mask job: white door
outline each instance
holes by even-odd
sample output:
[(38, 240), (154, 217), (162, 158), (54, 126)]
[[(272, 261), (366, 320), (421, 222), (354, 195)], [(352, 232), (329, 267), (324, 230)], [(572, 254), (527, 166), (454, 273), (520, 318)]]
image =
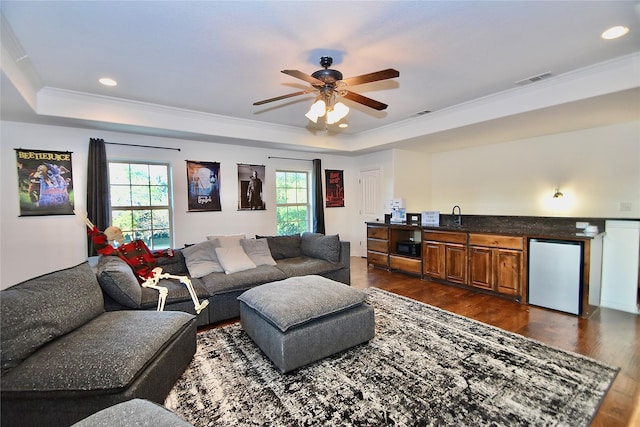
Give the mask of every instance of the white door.
[(359, 181), (359, 186), (361, 194), (360, 213), (360, 224), (359, 222), (360, 231), (358, 235), (360, 236), (357, 253), (361, 256), (366, 257), (366, 253), (367, 235), (365, 222), (384, 221), (384, 215), (381, 200), (380, 177), (380, 169), (360, 170)]

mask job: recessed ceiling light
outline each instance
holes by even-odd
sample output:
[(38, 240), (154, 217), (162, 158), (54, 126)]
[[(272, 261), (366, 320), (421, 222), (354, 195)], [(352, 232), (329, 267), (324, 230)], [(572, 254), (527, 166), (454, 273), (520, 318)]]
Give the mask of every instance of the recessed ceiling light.
[(113, 80), (115, 79), (107, 78), (100, 78), (99, 81), (102, 85), (109, 86), (117, 86), (117, 81)]
[(347, 128), (349, 125), (346, 123), (340, 123), (339, 126), (339, 128)]
[(629, 28), (624, 26), (614, 26), (604, 31), (601, 35), (602, 38), (606, 40), (610, 40), (615, 39), (621, 37), (625, 35), (629, 32)]

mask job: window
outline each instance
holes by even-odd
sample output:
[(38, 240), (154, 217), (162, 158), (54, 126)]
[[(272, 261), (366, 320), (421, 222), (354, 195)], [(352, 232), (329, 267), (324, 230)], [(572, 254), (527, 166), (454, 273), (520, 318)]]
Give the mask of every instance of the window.
[(156, 164), (109, 161), (109, 186), (111, 205), (111, 224), (120, 228), (125, 236), (125, 243), (138, 239), (143, 240), (151, 250), (170, 248), (172, 243), (170, 187), (170, 172), (168, 164)]
[(309, 173), (297, 171), (276, 171), (276, 189), (277, 235), (284, 235), (301, 234), (302, 232), (309, 231), (310, 216), (311, 208), (309, 202)]

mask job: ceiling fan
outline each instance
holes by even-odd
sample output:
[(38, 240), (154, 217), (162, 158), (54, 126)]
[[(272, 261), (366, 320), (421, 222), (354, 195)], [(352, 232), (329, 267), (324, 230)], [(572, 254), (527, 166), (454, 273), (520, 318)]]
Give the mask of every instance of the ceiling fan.
[(335, 103), (335, 97), (338, 96), (361, 104), (379, 111), (387, 108), (386, 104), (372, 99), (349, 90), (348, 87), (392, 78), (400, 76), (396, 69), (387, 69), (379, 71), (345, 79), (340, 71), (328, 68), (332, 65), (333, 59), (327, 56), (323, 56), (320, 60), (320, 65), (324, 68), (309, 75), (297, 70), (283, 70), (280, 72), (308, 82), (312, 87), (308, 89), (256, 102), (252, 105), (262, 105), (271, 102), (289, 98), (314, 92), (319, 94), (318, 99), (323, 102), (327, 111), (332, 110)]

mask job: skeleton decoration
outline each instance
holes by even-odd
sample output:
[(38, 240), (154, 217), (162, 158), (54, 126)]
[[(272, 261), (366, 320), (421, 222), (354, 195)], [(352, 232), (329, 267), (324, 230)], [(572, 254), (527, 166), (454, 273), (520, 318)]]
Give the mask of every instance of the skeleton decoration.
[(161, 279), (176, 279), (187, 288), (193, 301), (195, 310), (198, 315), (209, 304), (208, 300), (199, 301), (196, 293), (188, 276), (179, 276), (161, 272), (162, 268), (156, 265), (156, 257), (173, 256), (173, 251), (169, 249), (164, 251), (156, 251), (152, 252), (142, 240), (135, 240), (125, 244), (121, 229), (115, 226), (110, 226), (102, 232), (85, 216), (84, 221), (87, 226), (98, 255), (115, 255), (124, 260), (133, 270), (143, 287), (157, 290), (159, 293), (157, 311), (163, 311), (168, 293), (168, 288), (157, 285)]

